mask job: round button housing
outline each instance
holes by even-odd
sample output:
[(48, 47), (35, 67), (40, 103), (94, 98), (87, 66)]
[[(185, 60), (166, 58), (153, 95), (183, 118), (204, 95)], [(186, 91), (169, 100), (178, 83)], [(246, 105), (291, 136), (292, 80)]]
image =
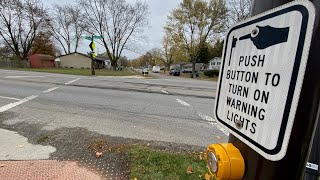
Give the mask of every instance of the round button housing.
[(206, 155), (208, 163), (208, 168), (211, 174), (218, 180), (233, 180), (240, 179), (243, 177), (245, 170), (245, 165), (244, 160), (239, 150), (231, 143), (223, 143), (219, 144), (211, 144), (207, 149)]

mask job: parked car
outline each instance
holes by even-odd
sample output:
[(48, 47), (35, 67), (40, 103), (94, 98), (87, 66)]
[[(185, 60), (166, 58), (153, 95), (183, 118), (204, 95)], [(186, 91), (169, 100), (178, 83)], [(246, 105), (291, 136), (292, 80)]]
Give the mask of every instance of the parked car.
[(171, 69), (169, 73), (171, 75), (176, 76), (180, 76), (180, 70), (178, 69)]
[(142, 74), (145, 74), (143, 75), (148, 74), (148, 68), (144, 67), (143, 69), (142, 67)]

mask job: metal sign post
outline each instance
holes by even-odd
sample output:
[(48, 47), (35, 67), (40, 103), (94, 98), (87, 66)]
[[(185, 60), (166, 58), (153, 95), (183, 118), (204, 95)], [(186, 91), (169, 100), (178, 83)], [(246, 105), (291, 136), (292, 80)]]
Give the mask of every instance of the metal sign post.
[[(307, 7), (307, 11), (302, 12), (300, 16), (296, 16), (294, 21), (299, 28), (290, 25), (290, 20), (295, 14), (286, 14), (290, 16), (278, 19), (279, 23), (274, 26), (268, 20), (264, 21), (249, 33), (246, 34), (247, 29), (245, 28), (231, 35), (232, 39), (229, 48), (231, 48), (224, 51), (229, 51), (228, 57), (237, 56), (237, 47), (247, 47), (240, 52), (246, 52), (250, 42), (254, 45), (256, 49), (263, 49), (270, 48), (264, 52), (272, 52), (280, 51), (279, 54), (285, 54), (282, 58), (275, 56), (271, 58), (260, 56), (255, 57), (256, 61), (255, 65), (259, 64), (265, 66), (267, 61), (271, 69), (273, 59), (275, 67), (268, 72), (261, 71), (265, 74), (264, 84), (254, 83), (256, 79), (253, 72), (248, 80), (255, 84), (260, 93), (253, 93), (253, 100), (247, 103), (254, 102), (259, 105), (260, 115), (256, 113), (255, 121), (248, 122), (247, 118), (240, 120), (239, 116), (233, 121), (234, 125), (226, 123), (224, 124), (231, 132), (229, 140), (233, 145), (239, 149), (245, 161), (246, 167), (243, 179), (252, 180), (252, 179), (261, 180), (303, 179), (305, 172), (308, 156), (311, 150), (312, 143), (319, 119), (320, 109), (320, 44), (319, 9), (313, 11)], [(272, 1), (258, 0), (253, 0), (252, 15), (256, 15), (289, 2), (288, 0), (276, 0)], [(239, 99), (244, 101), (249, 92), (246, 88), (241, 87), (241, 82), (234, 92), (238, 96), (243, 95)], [(238, 62), (234, 63), (234, 59), (227, 61), (226, 66), (234, 67), (243, 65), (241, 63), (246, 62), (246, 57), (241, 58), (238, 53)], [(233, 81), (226, 81), (219, 84), (230, 88), (232, 94), (233, 87), (229, 84), (237, 84)], [(310, 31), (310, 26), (304, 29), (302, 25), (311, 21), (315, 16), (315, 23)], [(232, 98), (230, 101), (230, 107), (235, 109), (234, 114), (238, 108), (242, 105), (236, 101), (232, 106)], [(228, 113), (218, 107), (217, 113), (218, 118)], [(227, 93), (222, 91), (218, 98), (227, 100)], [(310, 50), (304, 45), (298, 43), (302, 41), (306, 44), (310, 44)], [(257, 24), (262, 19), (257, 18), (252, 24)], [(286, 61), (286, 67), (281, 65), (281, 60)], [(319, 1), (314, 1), (316, 7), (320, 7)], [(245, 67), (241, 72), (250, 70), (250, 67)], [(266, 14), (267, 18), (272, 18), (272, 13)], [(282, 14), (281, 8), (274, 13)], [(261, 34), (269, 34), (264, 37), (257, 37)], [(300, 53), (301, 58), (297, 57), (300, 48), (302, 48)], [(281, 86), (282, 91), (278, 91), (277, 86)], [(272, 106), (265, 106), (266, 103), (272, 103)], [(274, 98), (270, 99), (272, 93), (275, 93)], [(229, 111), (229, 116), (232, 119), (231, 115), (232, 111)], [(302, 2), (307, 3), (307, 1), (293, 1), (296, 2)], [(300, 10), (294, 9), (295, 13)], [(288, 85), (282, 84), (287, 81)], [(278, 49), (271, 48), (278, 46)], [(271, 111), (271, 115), (266, 113)], [(319, 143), (314, 143), (319, 147)], [(290, 50), (285, 48), (294, 48)], [(296, 59), (300, 59), (298, 63)], [(247, 24), (250, 30), (251, 27)]]
[(92, 42), (89, 45), (89, 46), (91, 50), (90, 54), (91, 58), (91, 63), (92, 75), (95, 75), (94, 60), (94, 59), (96, 55), (94, 51), (96, 48), (96, 46), (94, 42), (94, 39), (101, 39), (104, 37), (102, 36), (93, 35), (90, 37), (91, 36), (87, 36), (83, 37), (87, 40), (89, 40)]
[(94, 41), (94, 37), (92, 34), (91, 40), (91, 44), (90, 42), (89, 46), (91, 50), (91, 55), (90, 53), (91, 57), (91, 63), (92, 75), (94, 76), (95, 75), (94, 60), (94, 55), (95, 51), (94, 53), (95, 47)]

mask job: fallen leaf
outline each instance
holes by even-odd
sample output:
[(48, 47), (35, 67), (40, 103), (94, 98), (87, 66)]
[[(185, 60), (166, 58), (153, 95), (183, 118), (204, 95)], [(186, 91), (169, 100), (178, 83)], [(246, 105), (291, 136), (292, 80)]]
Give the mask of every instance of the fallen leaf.
[(25, 146), (23, 145), (18, 145), (18, 148), (23, 148)]
[(134, 178), (134, 180), (137, 180), (137, 178)]
[(102, 157), (102, 152), (96, 152), (96, 158)]
[(189, 174), (193, 173), (193, 169), (192, 166), (188, 166), (187, 170), (187, 174)]
[(0, 167), (4, 167), (5, 165), (6, 164), (1, 164)]
[(221, 139), (223, 137), (219, 136), (216, 136), (217, 139)]
[(202, 175), (200, 174), (198, 175), (199, 179), (202, 179)]
[(200, 161), (201, 160), (203, 159), (201, 153), (199, 156)]
[(206, 173), (205, 176), (205, 180), (211, 180), (211, 176), (212, 177), (210, 174)]

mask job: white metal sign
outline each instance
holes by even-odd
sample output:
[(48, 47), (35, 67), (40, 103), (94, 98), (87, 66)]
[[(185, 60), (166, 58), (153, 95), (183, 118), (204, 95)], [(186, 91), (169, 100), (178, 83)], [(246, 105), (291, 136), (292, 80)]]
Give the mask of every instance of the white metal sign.
[(314, 5), (307, 1), (296, 1), (251, 18), (231, 28), (227, 34), (225, 42), (216, 101), (215, 114), (217, 120), (228, 129), (231, 133), (267, 159), (275, 161), (283, 158), (286, 153), (287, 147), (289, 140), (301, 89), (307, 62), (315, 15)]

